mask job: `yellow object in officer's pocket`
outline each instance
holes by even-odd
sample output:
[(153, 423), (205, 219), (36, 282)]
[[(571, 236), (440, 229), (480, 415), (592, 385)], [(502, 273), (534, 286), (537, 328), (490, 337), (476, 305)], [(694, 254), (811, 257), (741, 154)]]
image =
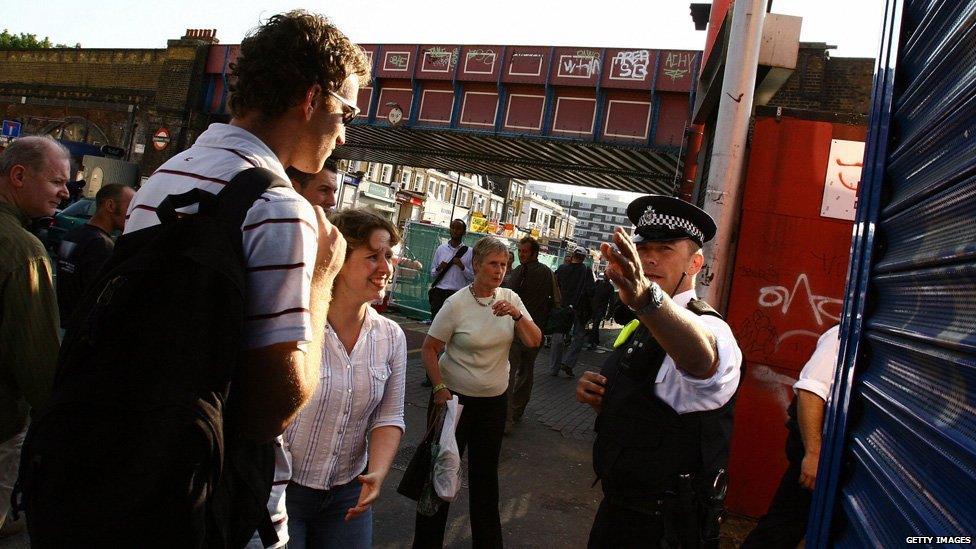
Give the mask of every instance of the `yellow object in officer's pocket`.
[(615, 349), (626, 343), (629, 338), (630, 338), (640, 325), (640, 320), (634, 319), (624, 326), (624, 327), (618, 335), (613, 345)]

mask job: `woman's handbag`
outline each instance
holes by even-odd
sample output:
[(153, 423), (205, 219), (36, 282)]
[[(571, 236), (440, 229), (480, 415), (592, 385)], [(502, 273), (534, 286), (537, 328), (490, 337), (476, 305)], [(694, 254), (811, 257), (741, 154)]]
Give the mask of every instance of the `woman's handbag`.
[(432, 484), (432, 473), (434, 460), (436, 456), (433, 446), (438, 443), (442, 429), (446, 407), (441, 407), (434, 419), (429, 425), (424, 437), (418, 446), (407, 467), (397, 487), (397, 492), (415, 501), (419, 501), (426, 485)]

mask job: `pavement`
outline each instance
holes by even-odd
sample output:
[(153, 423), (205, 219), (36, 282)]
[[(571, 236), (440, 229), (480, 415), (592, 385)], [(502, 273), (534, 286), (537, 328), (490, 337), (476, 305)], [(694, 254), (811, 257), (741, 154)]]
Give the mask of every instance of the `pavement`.
[[(536, 362), (533, 392), (524, 417), (512, 434), (506, 436), (502, 445), (499, 470), (500, 510), (504, 541), (507, 547), (538, 547), (581, 548), (585, 546), (601, 495), (590, 464), (595, 414), (591, 408), (575, 401), (575, 380), (565, 376), (551, 377), (548, 372), (549, 350), (543, 347)], [(408, 348), (405, 406), (406, 431), (392, 469), (385, 482), (380, 498), (374, 506), (374, 547), (386, 549), (411, 547), (416, 503), (398, 494), (396, 488), (410, 458), (424, 433), (429, 388), (422, 387), (424, 373), (420, 358), (420, 350), (428, 325), (393, 313), (386, 313), (405, 330)], [(462, 488), (451, 507), (445, 539), (445, 548), (471, 547), (466, 468), (462, 463)], [(755, 523), (749, 519), (731, 516), (723, 527), (722, 547), (736, 547)], [(604, 347), (593, 351), (583, 350), (575, 369), (576, 376), (586, 370), (599, 370), (609, 351)], [(0, 549), (22, 549), (30, 546), (25, 533), (0, 541)], [(616, 325), (601, 331), (601, 343), (609, 346), (620, 329)]]

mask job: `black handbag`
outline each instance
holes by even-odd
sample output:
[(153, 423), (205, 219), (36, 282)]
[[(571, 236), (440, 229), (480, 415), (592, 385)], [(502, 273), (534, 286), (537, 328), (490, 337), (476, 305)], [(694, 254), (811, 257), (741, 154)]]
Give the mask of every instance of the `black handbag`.
[(424, 437), (418, 446), (407, 467), (397, 487), (397, 492), (415, 501), (419, 501), (426, 485), (432, 482), (432, 474), (434, 458), (432, 447), (439, 441), (447, 406), (442, 406), (436, 413), (434, 420), (429, 425)]
[[(542, 329), (544, 335), (561, 334), (568, 334), (573, 327), (576, 313), (572, 302), (565, 306), (552, 309), (545, 326)], [(559, 289), (554, 274), (552, 279), (553, 287), (553, 296), (559, 296)], [(578, 301), (582, 291), (583, 281), (580, 282), (575, 301)]]

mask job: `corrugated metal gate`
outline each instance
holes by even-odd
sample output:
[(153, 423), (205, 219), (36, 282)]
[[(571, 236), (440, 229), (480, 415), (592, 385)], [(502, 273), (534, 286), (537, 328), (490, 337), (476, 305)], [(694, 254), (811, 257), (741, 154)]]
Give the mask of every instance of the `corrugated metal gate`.
[(922, 543), (939, 544), (938, 536), (976, 536), (976, 348), (976, 88), (976, 0), (889, 1), (877, 71), (865, 163), (842, 329), (841, 361), (827, 418), (823, 453), (807, 539), (808, 547), (847, 546), (894, 547), (904, 545), (910, 536), (934, 536)]

